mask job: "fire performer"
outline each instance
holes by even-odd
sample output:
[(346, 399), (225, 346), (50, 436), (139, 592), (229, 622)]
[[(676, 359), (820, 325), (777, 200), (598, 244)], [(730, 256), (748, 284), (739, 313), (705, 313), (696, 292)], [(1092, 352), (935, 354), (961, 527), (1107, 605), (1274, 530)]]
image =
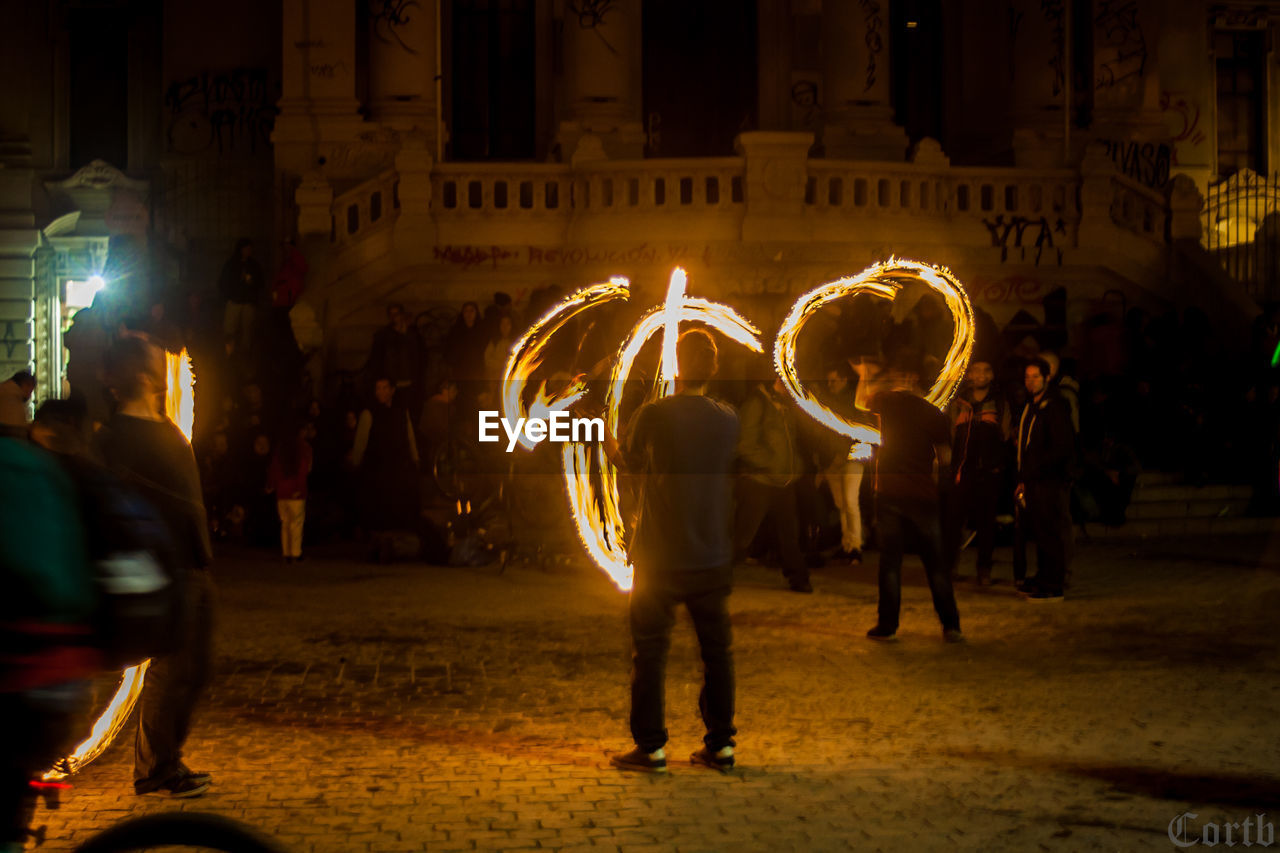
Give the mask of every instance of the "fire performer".
[(877, 463), (877, 519), (881, 549), (879, 572), (879, 616), (877, 625), (868, 631), (868, 638), (885, 641), (895, 639), (900, 614), (902, 558), (907, 547), (919, 554), (924, 565), (935, 608), (947, 642), (961, 642), (960, 621), (948, 566), (943, 558), (939, 490), (950, 479), (950, 426), (947, 417), (919, 395), (920, 359), (916, 353), (899, 352), (891, 364), (889, 382), (893, 386), (872, 396), (870, 409), (880, 416), (882, 441)]
[(732, 473), (739, 430), (738, 419), (733, 409), (706, 396), (707, 383), (717, 372), (718, 352), (713, 338), (703, 330), (690, 330), (679, 336), (675, 394), (644, 406), (636, 413), (623, 453), (606, 432), (606, 450), (618, 466), (642, 476), (641, 508), (629, 553), (634, 563), (634, 585), (630, 597), (630, 625), (633, 642), (630, 727), (637, 748), (611, 757), (611, 763), (624, 770), (663, 773), (667, 771), (664, 687), (666, 662), (677, 605), (684, 604), (692, 618), (704, 666), (704, 685), (698, 702), (706, 730), (703, 747), (692, 755), (692, 763), (727, 773), (734, 765), (734, 678), (731, 651), (731, 628), (727, 605), (731, 587)]
[(195, 706), (210, 678), (212, 659), (213, 607), (214, 589), (209, 569), (212, 556), (198, 470), (192, 450), (178, 427), (163, 414), (167, 382), (163, 350), (141, 337), (127, 336), (116, 342), (108, 356), (108, 374), (119, 408), (99, 434), (101, 455), (107, 466), (151, 503), (167, 526), (185, 573), (186, 598), (182, 632), (174, 652), (152, 660), (139, 701), (139, 724), (135, 748), (134, 787), (137, 794), (157, 793), (173, 797), (192, 797), (204, 793), (212, 782), (209, 774), (190, 771), (182, 761), (182, 748), (188, 734)]

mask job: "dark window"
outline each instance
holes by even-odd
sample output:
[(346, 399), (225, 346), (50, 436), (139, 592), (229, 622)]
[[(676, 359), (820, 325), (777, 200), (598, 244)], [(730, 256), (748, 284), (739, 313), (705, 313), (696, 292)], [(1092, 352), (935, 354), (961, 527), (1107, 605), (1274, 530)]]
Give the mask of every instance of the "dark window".
[(904, 128), (912, 143), (926, 136), (942, 141), (942, 94), (944, 90), (943, 61), (943, 19), (940, 0), (895, 0), (889, 7), (890, 34), (885, 39), (892, 42), (889, 62), (891, 70), (891, 95), (896, 121)]
[(755, 129), (757, 100), (757, 0), (699, 0), (695, 2), (646, 2), (641, 6), (643, 58), (642, 84), (645, 124), (654, 132), (645, 148), (648, 156), (674, 157), (731, 156), (738, 132)]
[(78, 168), (96, 159), (101, 159), (121, 169), (127, 168), (128, 148), (128, 18), (115, 9), (76, 9), (71, 14), (69, 25), (69, 72), (70, 156), (72, 168)]
[(1264, 174), (1267, 169), (1265, 139), (1265, 34), (1260, 31), (1235, 31), (1215, 33), (1215, 47), (1217, 78), (1218, 146), (1218, 174), (1225, 177), (1245, 167)]
[(450, 153), (453, 160), (514, 160), (534, 158), (536, 146), (534, 0), (455, 0), (451, 5), (451, 102)]

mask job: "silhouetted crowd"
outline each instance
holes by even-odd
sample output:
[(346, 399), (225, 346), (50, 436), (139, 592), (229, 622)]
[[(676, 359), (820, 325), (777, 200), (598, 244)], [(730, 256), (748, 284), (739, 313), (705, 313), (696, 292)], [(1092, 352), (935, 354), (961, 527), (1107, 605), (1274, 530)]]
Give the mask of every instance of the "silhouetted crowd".
[[(437, 310), (414, 315), (399, 304), (389, 305), (361, 369), (337, 374), (316, 387), (291, 328), (290, 311), (306, 289), (307, 263), (295, 246), (284, 243), (275, 275), (267, 276), (250, 241), (240, 240), (211, 287), (167, 292), (119, 253), (107, 275), (112, 285), (78, 315), (66, 335), (71, 392), (97, 424), (110, 412), (111, 396), (101, 377), (102, 352), (123, 331), (144, 332), (169, 350), (188, 348), (197, 369), (195, 445), (213, 537), (266, 547), (278, 543), (286, 560), (302, 557), (301, 541), (356, 537), (372, 542), (375, 557), (442, 551), (449, 527), (481, 526), (465, 516), (514, 474), (553, 470), (545, 454), (511, 460), (475, 441), (477, 410), (500, 408), (500, 379), (515, 339), (566, 294), (553, 286), (533, 291), (519, 312), (508, 294), (496, 293), (488, 305), (465, 302), (452, 317)], [(1247, 483), (1253, 488), (1252, 513), (1275, 512), (1280, 451), (1280, 309), (1261, 315), (1247, 352), (1229, 351), (1195, 308), (1152, 316), (1112, 290), (1095, 306), (1071, 349), (1064, 328), (1007, 326), (1003, 331), (979, 309), (974, 366), (950, 410), (957, 459), (988, 474), (961, 484), (967, 505), (975, 494), (983, 512), (966, 519), (983, 554), (1016, 516), (1017, 425), (1028, 396), (1025, 368), (1042, 358), (1050, 395), (1066, 404), (1073, 433), (1067, 505), (1076, 525), (1122, 525), (1140, 470), (1178, 472), (1187, 483)], [(769, 365), (726, 353), (726, 369), (711, 384), (712, 394), (750, 413), (763, 411), (762, 430), (774, 430), (775, 407), (795, 446), (748, 449), (755, 460), (744, 464), (739, 539), (759, 527), (792, 578), (824, 552), (856, 557), (876, 536), (872, 513), (874, 459), (848, 460), (837, 436), (811, 422), (777, 394)], [(941, 300), (924, 292), (892, 306), (863, 296), (813, 322), (801, 347), (801, 373), (833, 410), (853, 414), (862, 374), (904, 352), (916, 354), (927, 387), (951, 341), (951, 319)], [(546, 360), (551, 390), (575, 376), (604, 377), (616, 347), (652, 295), (637, 294), (630, 302), (602, 308), (558, 335)], [(794, 524), (774, 486), (794, 482)], [(592, 382), (583, 409), (602, 405), (601, 382)], [(523, 536), (521, 518), (507, 515), (510, 538)], [(645, 388), (641, 369), (630, 386)], [(951, 529), (947, 541), (968, 539)]]

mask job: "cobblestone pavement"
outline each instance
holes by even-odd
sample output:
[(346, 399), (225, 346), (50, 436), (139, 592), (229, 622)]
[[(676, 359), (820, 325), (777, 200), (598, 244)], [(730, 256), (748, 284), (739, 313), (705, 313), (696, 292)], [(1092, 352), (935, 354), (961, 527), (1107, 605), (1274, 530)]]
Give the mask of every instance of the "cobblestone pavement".
[(863, 637), (874, 620), (874, 564), (818, 570), (812, 597), (790, 593), (770, 569), (744, 566), (732, 601), (739, 686), (739, 773), (725, 777), (686, 764), (701, 735), (696, 709), (699, 663), (688, 625), (678, 626), (667, 682), (672, 772), (667, 778), (622, 774), (607, 765), (607, 752), (628, 748), (626, 598), (585, 567), (543, 571), (365, 565), (336, 550), (287, 568), (261, 554), (223, 554), (220, 563), (219, 674), (188, 743), (188, 764), (215, 773), (215, 785), (203, 799), (175, 802), (131, 794), (129, 749), (121, 744), (76, 777), (60, 811), (36, 814), (48, 834), (41, 850), (64, 850), (127, 816), (177, 808), (215, 812), (254, 824), (296, 851), (593, 850), (1171, 850), (1167, 826), (1180, 813), (1195, 812), (1198, 824), (1265, 813), (1280, 823), (1280, 685), (1275, 624), (1280, 605), (1280, 542), (1277, 538), (1085, 548), (1076, 564), (1074, 597), (1057, 605), (1022, 602), (1006, 583), (987, 590), (958, 585), (967, 645), (943, 644), (918, 564), (908, 563), (901, 642), (880, 646)]

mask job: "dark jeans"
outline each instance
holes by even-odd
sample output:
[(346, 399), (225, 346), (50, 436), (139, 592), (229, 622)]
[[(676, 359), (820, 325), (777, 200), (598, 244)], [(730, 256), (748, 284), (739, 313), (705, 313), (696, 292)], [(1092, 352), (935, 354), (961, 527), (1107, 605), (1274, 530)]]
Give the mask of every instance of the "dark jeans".
[(134, 785), (139, 794), (155, 790), (183, 770), (182, 748), (188, 734), (194, 709), (211, 675), (214, 596), (214, 587), (208, 570), (192, 570), (189, 575), (187, 587), (187, 612), (179, 647), (171, 654), (153, 659), (145, 674), (144, 685), (139, 701), (139, 721), (135, 749)]
[(879, 572), (879, 627), (896, 630), (899, 623), (901, 596), (901, 565), (904, 554), (908, 549), (918, 554), (923, 562), (935, 609), (945, 630), (961, 628), (949, 570), (942, 558), (942, 549), (939, 506), (932, 502), (899, 502), (880, 497), (876, 505), (881, 550)]
[(664, 746), (669, 738), (665, 723), (665, 670), (676, 607), (684, 603), (692, 619), (704, 666), (704, 684), (699, 697), (699, 706), (706, 729), (705, 745), (714, 751), (734, 744), (734, 675), (731, 650), (731, 627), (727, 604), (730, 588), (724, 581), (724, 572), (716, 572), (707, 584), (673, 579), (645, 579), (638, 569), (635, 586), (630, 597), (630, 621), (633, 643), (630, 728), (636, 744), (648, 753)]
[(1037, 567), (1035, 579), (1037, 588), (1052, 593), (1065, 592), (1072, 540), (1071, 519), (1069, 509), (1069, 486), (1065, 482), (1045, 481), (1025, 484), (1026, 508), (1020, 508), (1018, 514), (1018, 533), (1015, 541), (1014, 572), (1016, 580), (1025, 578), (1027, 567), (1025, 544), (1028, 534), (1035, 540)]
[(767, 519), (771, 521), (785, 576), (792, 585), (807, 582), (809, 578), (809, 570), (800, 551), (796, 485), (771, 486), (743, 476), (738, 483), (734, 536), (735, 560), (740, 561), (744, 558), (761, 524)]
[(946, 554), (949, 566), (953, 572), (958, 563), (964, 523), (968, 521), (977, 534), (976, 543), (978, 552), (977, 567), (979, 575), (989, 575), (993, 562), (998, 498), (1003, 476), (997, 471), (966, 471), (949, 496), (945, 534)]

